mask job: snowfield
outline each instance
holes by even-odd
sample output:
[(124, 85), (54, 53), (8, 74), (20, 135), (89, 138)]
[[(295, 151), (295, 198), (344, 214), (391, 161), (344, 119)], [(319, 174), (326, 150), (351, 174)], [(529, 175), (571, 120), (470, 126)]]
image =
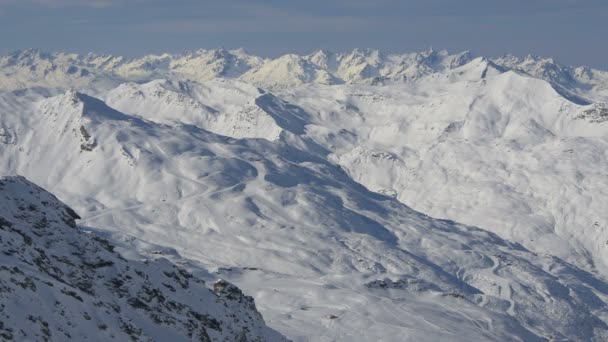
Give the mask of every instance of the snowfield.
[[(128, 59), (121, 57), (20, 51), (0, 59), (0, 174), (21, 175), (52, 192), (79, 214), (78, 228), (110, 241), (124, 258), (119, 263), (177, 265), (204, 283), (226, 278), (252, 297), (270, 328), (295, 341), (505, 341), (604, 341), (608, 334), (608, 72), (582, 67), (565, 67), (548, 58), (506, 56), (495, 59), (433, 51), (408, 54), (387, 54), (362, 49), (338, 54), (320, 50), (308, 56), (286, 55), (272, 60), (222, 49)], [(251, 316), (250, 340), (280, 339), (254, 311)], [(120, 317), (147, 317), (145, 308), (131, 306), (123, 316), (110, 315), (116, 332), (121, 332)], [(19, 296), (51, 305), (54, 294), (33, 294), (19, 288)], [(149, 321), (143, 325), (146, 338), (165, 339)], [(181, 317), (172, 328), (171, 336), (189, 336)], [(64, 242), (48, 245), (46, 252), (71, 253)], [(79, 321), (71, 330), (90, 337), (89, 323)], [(21, 239), (6, 228), (11, 240), (2, 239), (4, 252)], [(22, 219), (15, 209), (0, 212), (5, 221)], [(212, 340), (230, 337), (237, 329), (208, 334)], [(3, 208), (14, 206), (15, 195), (1, 197)], [(2, 181), (37, 188), (20, 177)], [(230, 315), (212, 306), (204, 306), (210, 315)], [(16, 320), (3, 322), (17, 333)], [(193, 294), (180, 294), (188, 306)], [(129, 284), (134, 292), (140, 284)]]

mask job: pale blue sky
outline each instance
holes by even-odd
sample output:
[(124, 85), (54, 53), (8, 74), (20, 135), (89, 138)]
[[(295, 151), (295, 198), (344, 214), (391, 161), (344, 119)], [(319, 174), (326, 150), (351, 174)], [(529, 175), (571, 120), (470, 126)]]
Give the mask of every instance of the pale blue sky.
[(173, 52), (222, 46), (228, 48), (244, 47), (254, 53), (270, 57), (289, 52), (308, 53), (319, 48), (341, 51), (356, 47), (375, 48), (392, 51), (416, 51), (431, 47), (453, 51), (470, 50), (477, 54), (493, 56), (509, 52), (518, 55), (535, 54), (554, 58), (566, 64), (587, 65), (608, 69), (608, 0), (415, 0), (405, 1), (383, 0), (368, 1), (358, 0), (261, 1), (145, 0), (0, 0), (0, 53), (34, 46), (49, 51), (64, 50), (78, 52), (90, 51), (134, 56), (148, 53)]

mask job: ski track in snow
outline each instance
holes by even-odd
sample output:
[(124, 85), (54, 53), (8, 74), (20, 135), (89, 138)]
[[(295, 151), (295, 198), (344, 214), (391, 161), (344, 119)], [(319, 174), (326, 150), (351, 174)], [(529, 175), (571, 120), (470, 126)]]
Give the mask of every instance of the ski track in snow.
[[(110, 214), (122, 211), (128, 211), (144, 207), (148, 205), (153, 206), (162, 205), (166, 203), (162, 200), (152, 204), (148, 203), (143, 203), (136, 205), (126, 207), (122, 208), (113, 208), (105, 210), (98, 212), (90, 212), (91, 216), (88, 216), (81, 219), (80, 222), (85, 225), (99, 217)], [(179, 203), (195, 198), (207, 196), (231, 191), (236, 188), (243, 185), (243, 183), (238, 183), (230, 188), (222, 189), (214, 191), (206, 192), (195, 194), (181, 198), (172, 202), (173, 203)], [(197, 184), (203, 185), (201, 182)], [(179, 177), (174, 174), (174, 176)], [(190, 179), (187, 180), (191, 181)]]

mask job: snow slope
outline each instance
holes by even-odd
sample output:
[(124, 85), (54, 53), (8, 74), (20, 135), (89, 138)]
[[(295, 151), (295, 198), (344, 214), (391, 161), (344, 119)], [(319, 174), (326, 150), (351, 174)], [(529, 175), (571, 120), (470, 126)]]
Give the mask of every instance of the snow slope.
[(280, 96), (301, 106), (306, 112), (315, 113), (306, 133), (331, 151), (330, 159), (340, 165), (355, 179), (373, 191), (389, 194), (418, 210), (435, 217), (447, 218), (487, 229), (537, 252), (555, 255), (586, 268), (606, 274), (608, 227), (605, 212), (608, 196), (606, 168), (608, 164), (607, 145), (608, 130), (604, 104), (580, 105), (565, 98), (547, 82), (511, 71), (475, 80), (466, 75), (480, 75), (481, 66), (472, 62), (453, 71), (466, 80), (452, 79), (453, 74), (421, 81), (413, 85), (381, 87), (352, 86), (344, 87), (305, 87), (284, 91)]
[(52, 341), (85, 340), (89, 341), (130, 340), (137, 341), (158, 340), (189, 341), (285, 341), (283, 337), (266, 326), (251, 297), (245, 296), (236, 286), (224, 281), (215, 282), (212, 290), (207, 288), (204, 281), (164, 259), (143, 262), (126, 260), (114, 250), (115, 246), (96, 234), (79, 230), (75, 221), (79, 216), (55, 197), (22, 177), (1, 177), (0, 182), (0, 245), (2, 250), (0, 269), (0, 336), (3, 341), (22, 340)]
[[(480, 59), (440, 76), (427, 79), (428, 84), (379, 86), (307, 86), (270, 94), (234, 81), (185, 82), (183, 87), (166, 81), (127, 86), (125, 93), (109, 91), (103, 97), (121, 110), (112, 108), (103, 100), (71, 90), (53, 97), (38, 89), (0, 93), (0, 116), (5, 138), (0, 147), (0, 164), (4, 173), (21, 174), (52, 190), (84, 217), (78, 223), (107, 237), (126, 250), (135, 250), (152, 258), (165, 257), (205, 279), (204, 269), (212, 269), (216, 276), (233, 281), (255, 297), (269, 325), (295, 340), (522, 340), (603, 340), (608, 338), (607, 314), (608, 286), (603, 275), (590, 272), (581, 265), (565, 262), (554, 249), (542, 254), (487, 230), (503, 232), (501, 226), (477, 228), (446, 220), (434, 219), (412, 209), (392, 197), (369, 191), (352, 178), (375, 190), (371, 181), (358, 175), (353, 163), (341, 161), (352, 149), (387, 145), (415, 155), (410, 145), (431, 143), (442, 133), (412, 134), (407, 130), (444, 132), (450, 123), (435, 124), (404, 120), (409, 112), (390, 111), (390, 95), (399, 103), (418, 105), (422, 119), (435, 120), (431, 114), (442, 114), (440, 102), (422, 104), (415, 101), (440, 100), (431, 89), (468, 108), (467, 98), (456, 90), (488, 88), (487, 103), (502, 102), (514, 119), (522, 114), (531, 100), (512, 89), (527, 85), (545, 95), (537, 109), (546, 111), (563, 106), (568, 114), (587, 109), (560, 98), (546, 82), (526, 78), (513, 73), (503, 73), (490, 62)], [(250, 128), (261, 134), (253, 138), (215, 134), (204, 115), (230, 116), (230, 94), (240, 91), (233, 102), (258, 107), (254, 115), (269, 117), (281, 131), (270, 139), (262, 137), (266, 128)], [(478, 146), (488, 146), (506, 134), (512, 141), (518, 132), (509, 133), (509, 123), (528, 120), (484, 118), (482, 111), (462, 114), (472, 119), (447, 130), (475, 138)], [(540, 137), (550, 136), (540, 125), (549, 123), (571, 133), (561, 118), (537, 117)], [(402, 158), (394, 152), (381, 151), (372, 157), (390, 161)], [(197, 103), (205, 111), (182, 110), (181, 104)], [(159, 105), (176, 97), (183, 94), (183, 100), (164, 109)], [(153, 89), (165, 92), (161, 101), (145, 92)], [(127, 100), (132, 92), (142, 91), (144, 99)], [(363, 111), (366, 105), (374, 104), (377, 117)], [(445, 200), (461, 205), (455, 189), (453, 195)], [(385, 172), (400, 172), (390, 162)], [(201, 120), (182, 123), (179, 119), (187, 113), (186, 120)], [(521, 144), (534, 144), (525, 136)], [(382, 174), (371, 169), (370, 173), (381, 178)], [(402, 137), (405, 146), (394, 144)], [(584, 126), (594, 124), (579, 118)], [(406, 202), (394, 188), (395, 196)]]
[[(193, 86), (186, 82), (174, 82), (166, 80), (157, 80), (142, 84), (128, 83), (120, 86), (110, 91), (104, 96), (108, 104), (127, 113), (138, 115), (155, 122), (170, 124), (180, 123), (194, 125), (216, 133), (237, 138), (263, 138), (269, 140), (276, 140), (284, 129), (302, 129), (289, 124), (286, 120), (297, 121), (299, 113), (291, 113), (287, 110), (279, 117), (274, 116), (273, 108), (286, 109), (287, 105), (273, 95), (246, 84), (224, 80), (217, 80), (209, 82), (207, 86)], [(293, 116), (291, 120), (287, 117), (290, 113)]]

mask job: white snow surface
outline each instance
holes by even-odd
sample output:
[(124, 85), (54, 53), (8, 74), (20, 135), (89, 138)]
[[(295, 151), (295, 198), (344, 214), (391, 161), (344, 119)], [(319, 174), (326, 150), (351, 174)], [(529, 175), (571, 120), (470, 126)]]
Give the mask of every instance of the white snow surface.
[(114, 242), (128, 259), (164, 257), (206, 280), (228, 279), (253, 296), (268, 325), (295, 341), (570, 340), (608, 340), (608, 216), (608, 72), (582, 67), (565, 67), (548, 58), (506, 56), (495, 59), (432, 50), (409, 54), (390, 54), (364, 49), (341, 54), (321, 50), (307, 56), (287, 55), (272, 60), (252, 56), (241, 50), (218, 50), (128, 59), (120, 57), (22, 51), (0, 59), (0, 141), (0, 173), (23, 175), (57, 195), (83, 217), (77, 224)]

